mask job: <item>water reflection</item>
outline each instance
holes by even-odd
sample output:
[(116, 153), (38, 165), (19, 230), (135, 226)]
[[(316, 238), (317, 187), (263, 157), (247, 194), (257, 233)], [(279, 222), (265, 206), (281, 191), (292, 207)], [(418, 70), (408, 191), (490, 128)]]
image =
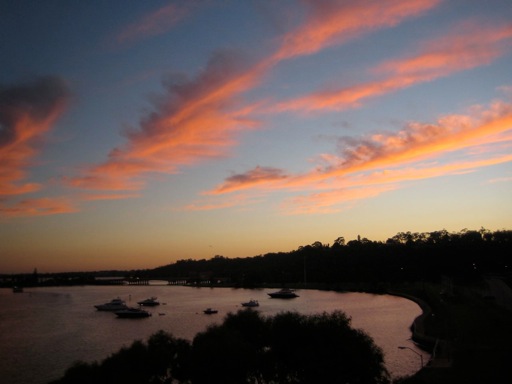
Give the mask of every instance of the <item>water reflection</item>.
[[(411, 335), (409, 328), (413, 319), (422, 312), (415, 303), (400, 297), (352, 293), (343, 293), (309, 290), (298, 291), (300, 297), (292, 300), (270, 299), (266, 293), (272, 290), (253, 290), (222, 288), (196, 288), (160, 285), (152, 283), (148, 286), (140, 286), (27, 288), (23, 294), (14, 294), (9, 290), (0, 290), (2, 309), (0, 313), (0, 347), (4, 358), (0, 359), (0, 377), (9, 377), (12, 384), (32, 384), (45, 383), (61, 376), (66, 368), (76, 360), (92, 361), (101, 360), (137, 339), (146, 339), (156, 331), (163, 329), (177, 336), (191, 340), (197, 332), (205, 329), (209, 324), (221, 322), (225, 314), (242, 308), (241, 303), (253, 299), (260, 301), (258, 309), (263, 315), (271, 315), (284, 311), (296, 311), (304, 314), (342, 310), (352, 317), (352, 326), (365, 330), (384, 351), (386, 364), (392, 375), (397, 376), (412, 374), (419, 369), (418, 356), (409, 351), (401, 350), (397, 346), (405, 346), (421, 354), (427, 360), (429, 356), (415, 347), (409, 339)], [(95, 310), (94, 305), (119, 297), (132, 307), (139, 301), (152, 296), (156, 296), (162, 305), (155, 307), (146, 307), (154, 315), (150, 318), (131, 321), (117, 319), (114, 314)], [(213, 315), (204, 315), (203, 310), (209, 307), (217, 309), (220, 313)]]

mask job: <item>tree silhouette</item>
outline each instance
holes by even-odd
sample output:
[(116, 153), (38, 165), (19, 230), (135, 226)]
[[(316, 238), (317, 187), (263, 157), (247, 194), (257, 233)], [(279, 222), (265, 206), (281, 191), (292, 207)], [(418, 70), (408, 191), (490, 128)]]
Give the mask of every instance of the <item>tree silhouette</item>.
[(51, 384), (77, 384), (127, 383), (148, 384), (179, 383), (206, 384), (222, 383), (227, 384), (252, 383), (266, 384), (277, 383), (306, 383), (329, 382), (372, 384), (389, 383), (389, 376), (384, 366), (382, 352), (364, 332), (351, 328), (349, 318), (341, 312), (326, 313), (315, 315), (305, 315), (289, 312), (266, 318), (251, 310), (242, 310), (235, 314), (228, 314), (221, 325), (211, 325), (206, 331), (197, 334), (192, 343), (161, 331), (151, 336), (147, 343), (138, 341), (105, 359), (101, 364), (95, 362), (91, 364), (78, 362), (67, 370), (63, 378)]

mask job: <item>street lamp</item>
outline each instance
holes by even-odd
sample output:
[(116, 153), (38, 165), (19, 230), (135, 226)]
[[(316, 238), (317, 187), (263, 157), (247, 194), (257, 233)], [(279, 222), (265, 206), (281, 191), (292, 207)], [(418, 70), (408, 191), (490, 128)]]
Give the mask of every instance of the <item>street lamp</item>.
[(420, 357), (421, 364), (421, 368), (423, 368), (424, 364), (423, 366), (423, 356), (419, 353), (417, 352), (413, 349), (409, 347), (405, 346), (399, 346), (398, 349), (408, 349), (416, 354)]

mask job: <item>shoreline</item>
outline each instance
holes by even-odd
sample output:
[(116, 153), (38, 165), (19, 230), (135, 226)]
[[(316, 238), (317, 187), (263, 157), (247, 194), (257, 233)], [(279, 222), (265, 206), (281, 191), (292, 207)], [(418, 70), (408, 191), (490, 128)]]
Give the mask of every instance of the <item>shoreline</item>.
[(429, 304), (424, 300), (409, 294), (397, 291), (387, 291), (386, 294), (405, 298), (414, 302), (422, 309), (422, 313), (414, 319), (411, 325), (412, 339), (419, 347), (432, 354), (432, 358), (434, 358), (435, 347), (439, 339), (428, 335), (425, 330), (425, 321), (427, 317), (432, 315), (432, 310)]

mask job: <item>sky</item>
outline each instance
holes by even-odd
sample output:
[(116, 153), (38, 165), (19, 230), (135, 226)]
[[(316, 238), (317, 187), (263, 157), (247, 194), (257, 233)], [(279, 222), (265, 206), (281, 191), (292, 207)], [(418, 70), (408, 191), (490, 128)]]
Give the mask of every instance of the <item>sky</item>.
[(219, 255), (227, 257), (249, 257), (272, 252), (287, 252), (318, 241), (329, 244), (342, 235), (347, 241), (359, 237), (382, 241), (400, 232), (460, 231), (464, 229), (512, 229), (512, 3), (508, 0), (330, 0), (116, 1), (20, 0), (0, 3), (0, 273), (56, 272), (154, 268), (183, 259), (206, 259)]

